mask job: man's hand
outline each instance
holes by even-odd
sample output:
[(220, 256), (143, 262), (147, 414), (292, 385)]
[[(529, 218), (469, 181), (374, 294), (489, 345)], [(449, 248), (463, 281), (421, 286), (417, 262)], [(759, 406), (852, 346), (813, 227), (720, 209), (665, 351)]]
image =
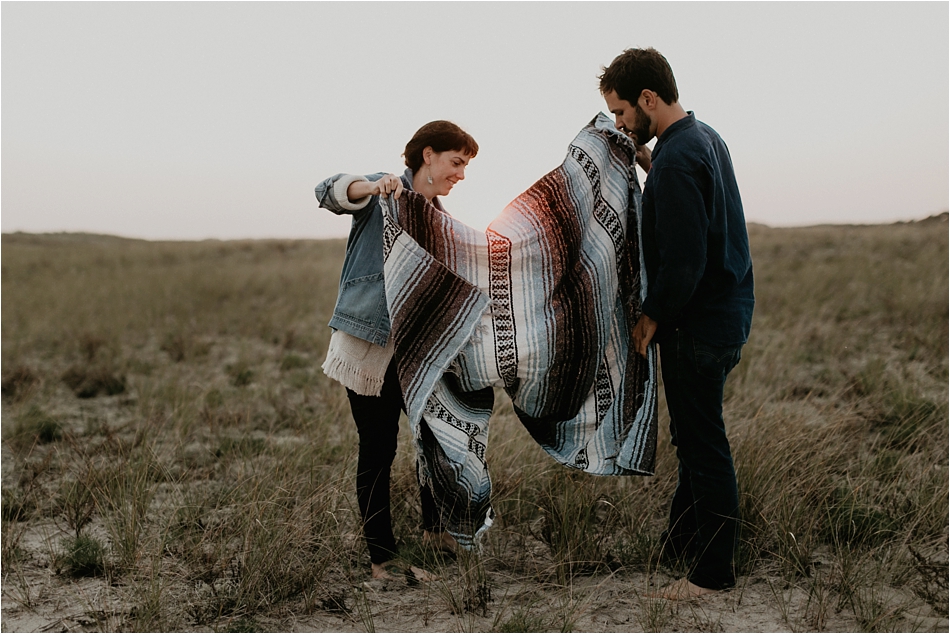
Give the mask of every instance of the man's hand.
[(642, 314), (635, 326), (633, 330), (633, 341), (635, 349), (642, 356), (646, 358), (648, 347), (657, 329), (657, 322), (645, 314)]
[(652, 151), (647, 145), (636, 145), (636, 163), (648, 174), (652, 166)]

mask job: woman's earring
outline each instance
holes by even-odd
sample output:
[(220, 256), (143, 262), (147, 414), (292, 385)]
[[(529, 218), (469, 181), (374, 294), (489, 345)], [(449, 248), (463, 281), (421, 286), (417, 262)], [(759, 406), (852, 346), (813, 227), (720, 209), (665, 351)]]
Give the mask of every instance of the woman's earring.
[(433, 184), (433, 180), (431, 176), (431, 171), (427, 176), (427, 181), (429, 185)]

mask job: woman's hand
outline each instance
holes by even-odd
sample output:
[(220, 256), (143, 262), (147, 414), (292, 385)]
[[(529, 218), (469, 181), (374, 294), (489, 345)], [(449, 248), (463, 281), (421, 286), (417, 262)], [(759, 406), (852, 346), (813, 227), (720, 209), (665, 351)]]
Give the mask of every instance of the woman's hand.
[(398, 198), (404, 190), (401, 178), (393, 174), (387, 174), (373, 184), (377, 186), (373, 195), (387, 195), (392, 194)]
[(393, 174), (387, 174), (378, 180), (373, 182), (365, 180), (352, 182), (347, 189), (347, 197), (351, 203), (371, 195), (378, 195), (385, 196), (393, 193), (398, 199), (404, 189), (401, 178)]

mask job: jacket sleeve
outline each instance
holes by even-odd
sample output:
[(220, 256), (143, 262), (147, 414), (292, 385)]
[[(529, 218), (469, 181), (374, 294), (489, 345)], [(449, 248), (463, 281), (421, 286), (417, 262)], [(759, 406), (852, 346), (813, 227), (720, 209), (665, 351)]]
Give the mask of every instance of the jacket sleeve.
[(359, 181), (369, 181), (374, 182), (385, 176), (384, 171), (364, 176), (359, 175), (337, 174), (326, 179), (315, 187), (315, 194), (320, 207), (339, 215), (346, 214), (354, 214), (366, 208), (370, 208), (375, 196), (367, 196), (356, 201), (349, 201), (346, 193), (350, 184)]
[(656, 173), (652, 169), (649, 178), (654, 179), (656, 214), (656, 225), (655, 236), (659, 259), (658, 270), (643, 305), (643, 312), (656, 321), (661, 323), (676, 317), (690, 300), (704, 274), (707, 258), (707, 234), (709, 222), (701, 185), (694, 174), (675, 168), (665, 168)]

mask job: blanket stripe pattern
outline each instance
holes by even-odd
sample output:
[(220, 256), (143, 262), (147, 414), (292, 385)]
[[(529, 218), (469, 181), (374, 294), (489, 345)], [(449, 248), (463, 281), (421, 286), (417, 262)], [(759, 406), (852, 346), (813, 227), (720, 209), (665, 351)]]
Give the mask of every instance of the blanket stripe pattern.
[(401, 386), (419, 458), (420, 479), (430, 485), (447, 529), (464, 546), (471, 547), (476, 537), (492, 523), (491, 483), (485, 456), (495, 387), (505, 389), (523, 426), (554, 459), (567, 466), (602, 475), (649, 475), (653, 473), (657, 434), (656, 353), (652, 344), (646, 359), (636, 354), (629, 337), (647, 290), (640, 245), (640, 188), (634, 166), (635, 146), (601, 113), (571, 142), (564, 162), (509, 204), (484, 232), (478, 232), (442, 213), (413, 191), (384, 201), (384, 275)]

